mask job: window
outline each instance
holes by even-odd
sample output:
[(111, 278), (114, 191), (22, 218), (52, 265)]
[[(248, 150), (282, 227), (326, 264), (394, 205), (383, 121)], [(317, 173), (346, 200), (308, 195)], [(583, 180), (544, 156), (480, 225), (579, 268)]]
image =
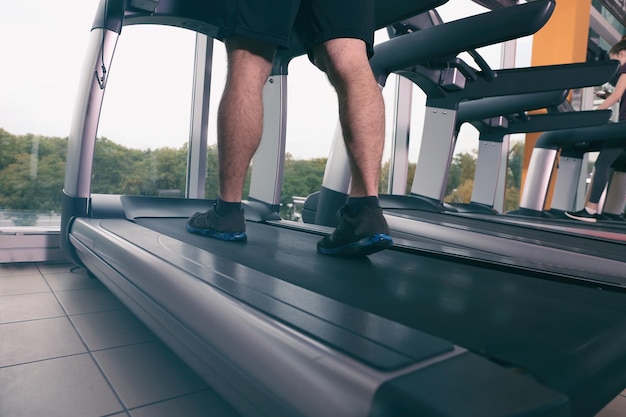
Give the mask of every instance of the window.
[(188, 30), (166, 26), (138, 25), (124, 27), (118, 42), (109, 73), (100, 121), (94, 157), (92, 181), (92, 193), (98, 193), (155, 196), (183, 196), (185, 191), (186, 171), (190, 118), (195, 40), (195, 33)]
[(79, 72), (81, 68), (87, 38), (97, 3), (60, 0), (53, 2), (44, 1), (10, 2), (0, 5), (0, 56), (2, 60), (0, 83), (0, 187), (0, 226), (4, 231), (7, 227), (20, 226), (34, 226), (42, 228), (58, 228), (67, 138)]

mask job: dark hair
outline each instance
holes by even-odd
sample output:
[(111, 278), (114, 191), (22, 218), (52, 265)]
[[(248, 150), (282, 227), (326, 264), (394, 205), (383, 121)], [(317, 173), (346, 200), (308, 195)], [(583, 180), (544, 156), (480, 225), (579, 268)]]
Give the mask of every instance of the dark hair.
[(611, 55), (616, 55), (620, 52), (624, 50), (626, 50), (626, 36), (623, 36), (621, 40), (614, 45), (609, 51), (610, 56)]

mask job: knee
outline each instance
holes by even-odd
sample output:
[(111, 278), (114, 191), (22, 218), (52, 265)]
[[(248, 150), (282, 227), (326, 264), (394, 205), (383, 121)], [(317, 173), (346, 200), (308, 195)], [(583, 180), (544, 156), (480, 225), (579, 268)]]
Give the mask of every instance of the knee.
[(234, 38), (225, 40), (227, 52), (229, 78), (243, 77), (248, 83), (254, 80), (264, 83), (271, 72), (275, 50), (273, 45), (262, 42), (244, 38)]
[(319, 45), (313, 50), (314, 64), (320, 69), (326, 73), (332, 84), (344, 82), (350, 78), (366, 71), (371, 72), (367, 55), (366, 43), (359, 39), (335, 39)]

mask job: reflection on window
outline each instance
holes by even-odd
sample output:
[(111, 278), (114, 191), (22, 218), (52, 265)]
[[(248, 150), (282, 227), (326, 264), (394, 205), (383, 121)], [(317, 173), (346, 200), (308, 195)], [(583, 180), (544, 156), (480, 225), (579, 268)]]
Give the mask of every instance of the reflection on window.
[(15, 226), (34, 226), (57, 230), (60, 224), (61, 196), (64, 178), (67, 138), (79, 71), (83, 58), (85, 45), (96, 7), (95, 2), (74, 2), (69, 6), (60, 6), (59, 2), (41, 1), (3, 3), (0, 15), (0, 56), (2, 60), (2, 76), (0, 80), (0, 170), (0, 232)]
[(31, 134), (23, 135), (14, 135), (0, 128), (0, 227), (21, 226), (56, 226), (60, 225), (61, 191), (63, 186), (67, 145), (67, 138), (61, 138), (37, 136)]

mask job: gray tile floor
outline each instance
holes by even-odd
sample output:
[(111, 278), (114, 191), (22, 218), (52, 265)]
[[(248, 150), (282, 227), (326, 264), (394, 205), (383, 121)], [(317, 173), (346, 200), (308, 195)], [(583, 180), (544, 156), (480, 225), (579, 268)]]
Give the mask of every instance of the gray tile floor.
[[(88, 277), (83, 269), (73, 269), (70, 264), (0, 264), (0, 417), (88, 417), (92, 416), (129, 417), (237, 417), (236, 413), (142, 324), (99, 282)], [(626, 417), (626, 390), (596, 416), (597, 417)]]
[(234, 410), (227, 404), (165, 346), (97, 280), (89, 278), (83, 269), (73, 269), (69, 264), (9, 264), (0, 266), (0, 417), (87, 417), (94, 416), (137, 417), (169, 417), (173, 416), (198, 417), (236, 417)]

